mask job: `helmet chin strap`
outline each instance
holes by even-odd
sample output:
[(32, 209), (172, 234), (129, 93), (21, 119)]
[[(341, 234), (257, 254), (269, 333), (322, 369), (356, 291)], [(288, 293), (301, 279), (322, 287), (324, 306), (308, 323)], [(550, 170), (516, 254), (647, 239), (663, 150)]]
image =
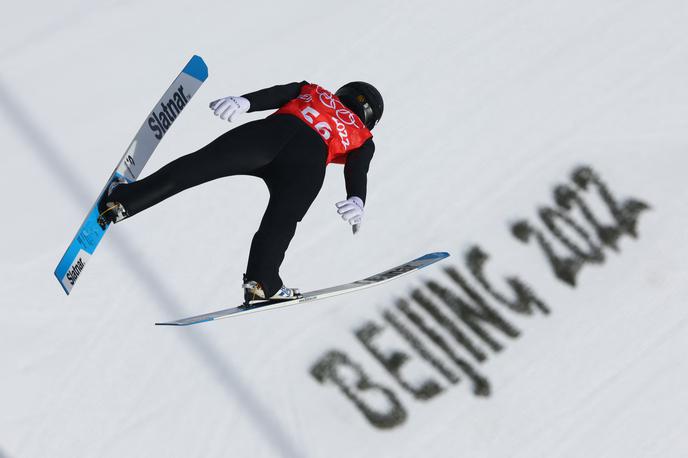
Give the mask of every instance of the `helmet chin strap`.
[(364, 112), (364, 117), (363, 121), (369, 129), (372, 129), (376, 123), (375, 121), (372, 126), (368, 126), (369, 120), (374, 119), (374, 113), (372, 108), (369, 103), (366, 101), (362, 104)]

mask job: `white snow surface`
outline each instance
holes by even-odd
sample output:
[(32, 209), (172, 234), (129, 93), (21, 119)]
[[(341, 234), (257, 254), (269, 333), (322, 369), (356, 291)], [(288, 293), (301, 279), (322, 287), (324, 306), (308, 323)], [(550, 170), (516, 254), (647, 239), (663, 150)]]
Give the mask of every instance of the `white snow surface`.
[[(684, 0), (588, 0), (344, 2), (119, 1), (43, 0), (7, 3), (0, 21), (0, 119), (2, 180), (0, 366), (0, 457), (688, 457), (688, 269), (686, 168), (688, 164), (688, 6)], [(189, 328), (154, 327), (154, 323), (237, 305), (249, 244), (269, 196), (263, 182), (246, 176), (220, 179), (180, 194), (110, 230), (69, 297), (64, 294), (52, 272), (84, 216), (147, 113), (190, 56), (202, 55), (211, 75), (159, 146), (143, 175), (209, 142), (232, 126), (213, 116), (207, 105), (216, 98), (303, 79), (334, 89), (350, 80), (370, 81), (380, 88), (386, 103), (384, 118), (374, 131), (377, 148), (369, 175), (369, 193), (364, 224), (356, 237), (337, 215), (333, 203), (345, 197), (342, 167), (330, 165), (323, 190), (299, 227), (281, 271), (288, 284), (308, 291), (364, 277), (431, 251), (449, 251), (453, 256), (428, 270), (358, 294)], [(551, 192), (581, 164), (593, 167), (620, 202), (633, 197), (653, 207), (638, 216), (638, 238), (622, 236), (617, 251), (604, 248), (605, 262), (582, 267), (575, 289), (556, 279), (536, 242), (522, 243), (510, 233), (510, 224), (522, 218), (544, 231), (537, 208), (554, 205)], [(395, 308), (395, 301), (436, 281), (462, 294), (443, 271), (456, 267), (495, 310), (520, 331), (518, 339), (486, 326), (503, 350), (494, 352), (465, 325), (458, 325), (488, 357), (480, 364), (444, 332), (453, 349), (490, 381), (490, 396), (476, 396), (458, 368)], [(346, 354), (376, 383), (391, 389), (407, 414), (404, 422), (386, 430), (373, 426), (333, 382), (319, 383), (309, 370), (332, 349)], [(530, 285), (552, 312), (522, 316), (508, 309), (487, 294), (467, 271), (463, 257), (474, 244), (489, 254), (485, 273), (504, 296), (513, 296), (503, 278), (515, 276)], [(444, 390), (428, 400), (416, 399), (365, 348), (354, 332), (370, 321), (382, 329), (373, 342), (388, 355), (397, 348), (410, 358), (401, 373), (413, 386), (434, 379)], [(390, 310), (463, 381), (453, 385), (405, 342), (382, 318)], [(593, 191), (583, 193), (606, 222), (611, 220)], [(386, 411), (385, 397), (368, 396), (371, 407)], [(571, 253), (545, 232), (559, 254)], [(579, 213), (570, 213), (599, 242)], [(355, 389), (356, 373), (341, 372)], [(243, 122), (267, 115), (253, 112)]]

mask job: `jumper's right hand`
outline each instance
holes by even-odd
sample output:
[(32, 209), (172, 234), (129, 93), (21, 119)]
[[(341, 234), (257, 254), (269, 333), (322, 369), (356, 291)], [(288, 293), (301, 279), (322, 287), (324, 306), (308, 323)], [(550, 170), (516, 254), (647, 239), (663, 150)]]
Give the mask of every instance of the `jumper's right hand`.
[(248, 111), (250, 107), (250, 101), (244, 97), (228, 96), (211, 102), (209, 106), (214, 112), (214, 114), (224, 120), (228, 120), (230, 122), (234, 121), (238, 116)]

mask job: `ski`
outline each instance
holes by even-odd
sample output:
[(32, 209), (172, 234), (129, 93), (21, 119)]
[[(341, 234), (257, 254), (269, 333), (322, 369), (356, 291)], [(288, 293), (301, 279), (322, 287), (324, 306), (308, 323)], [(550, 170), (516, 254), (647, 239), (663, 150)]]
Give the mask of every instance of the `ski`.
[(173, 321), (156, 323), (156, 325), (185, 326), (258, 312), (290, 306), (305, 302), (310, 302), (357, 291), (379, 285), (426, 267), (448, 257), (450, 253), (442, 252), (437, 252), (428, 254), (364, 279), (324, 289), (304, 293), (298, 298), (291, 300), (274, 300), (252, 305), (243, 305), (214, 312), (194, 316)]
[(101, 225), (98, 220), (98, 203), (102, 195), (114, 181), (122, 181), (131, 182), (136, 180), (159, 143), (174, 121), (208, 76), (207, 66), (201, 57), (194, 55), (166, 91), (145, 120), (102, 190), (56, 268), (54, 273), (66, 293), (69, 294), (108, 228), (107, 224)]

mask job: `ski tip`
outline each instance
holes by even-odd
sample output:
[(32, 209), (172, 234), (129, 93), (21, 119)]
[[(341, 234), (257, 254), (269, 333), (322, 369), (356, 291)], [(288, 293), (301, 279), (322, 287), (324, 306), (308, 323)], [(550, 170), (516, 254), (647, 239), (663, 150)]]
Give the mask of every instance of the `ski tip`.
[(201, 81), (205, 81), (208, 76), (208, 68), (203, 59), (199, 55), (194, 55), (189, 61), (183, 70), (183, 72)]
[(449, 257), (451, 255), (447, 252), (432, 252), (434, 253), (429, 253), (417, 259), (420, 260), (428, 260), (432, 259), (439, 260)]

